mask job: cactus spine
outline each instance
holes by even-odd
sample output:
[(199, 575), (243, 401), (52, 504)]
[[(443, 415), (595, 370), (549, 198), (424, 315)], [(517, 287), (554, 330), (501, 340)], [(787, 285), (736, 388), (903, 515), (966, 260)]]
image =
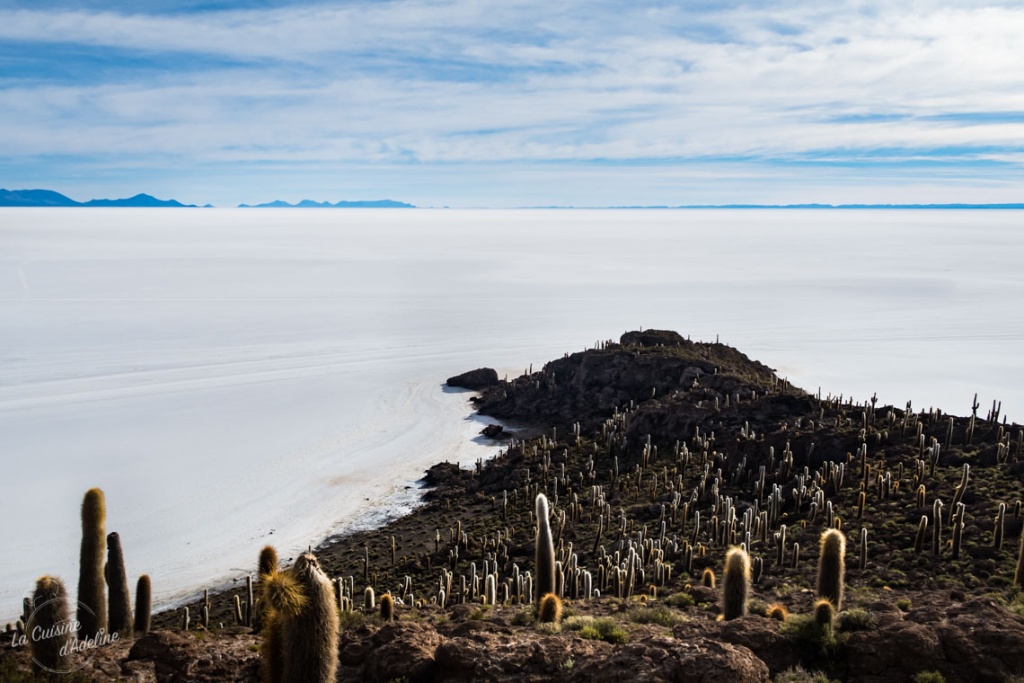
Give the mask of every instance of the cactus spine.
[(146, 574), (142, 574), (137, 581), (136, 594), (136, 601), (134, 621), (134, 635), (140, 636), (149, 632), (151, 625), (151, 584), (150, 577)]
[(80, 552), (80, 570), (78, 586), (78, 601), (77, 620), (79, 624), (78, 638), (95, 638), (100, 631), (106, 631), (107, 627), (104, 575), (104, 556), (106, 548), (105, 519), (105, 502), (103, 492), (97, 487), (86, 492), (81, 509), (82, 537)]
[(44, 576), (37, 580), (33, 598), (33, 610), (30, 618), (25, 623), (25, 628), (33, 661), (33, 670), (39, 672), (68, 673), (69, 649), (72, 635), (70, 631), (72, 622), (70, 618), (65, 586), (58, 577)]
[(552, 535), (549, 520), (548, 500), (545, 495), (542, 493), (537, 495), (535, 503), (537, 524), (535, 558), (536, 576), (535, 594), (537, 598), (538, 610), (544, 596), (555, 593), (556, 589), (555, 564), (555, 555)]
[(108, 628), (111, 633), (117, 633), (130, 638), (133, 628), (132, 611), (122, 547), (118, 532), (111, 532), (107, 537), (107, 557), (106, 578), (109, 589), (108, 604)]
[(843, 596), (845, 567), (845, 551), (846, 539), (842, 532), (834, 529), (830, 529), (824, 532), (821, 537), (816, 592), (817, 598), (828, 600), (836, 611), (840, 609)]
[(722, 612), (724, 620), (731, 620), (744, 616), (747, 611), (747, 603), (750, 580), (750, 560), (748, 555), (742, 548), (733, 548), (726, 554), (725, 567), (722, 583)]

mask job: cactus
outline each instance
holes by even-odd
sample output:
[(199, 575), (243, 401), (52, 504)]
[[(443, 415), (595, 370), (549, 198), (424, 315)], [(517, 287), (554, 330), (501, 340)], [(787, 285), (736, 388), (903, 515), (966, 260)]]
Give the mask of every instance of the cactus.
[(724, 620), (731, 620), (744, 616), (747, 611), (747, 603), (750, 580), (750, 560), (748, 554), (740, 548), (734, 548), (727, 552), (722, 584), (722, 613)]
[[(255, 632), (261, 632), (265, 626), (269, 608), (267, 602), (262, 595), (258, 598), (254, 597), (251, 577), (247, 577), (246, 594), (246, 599), (248, 603), (243, 611), (240, 598), (236, 597), (238, 604), (236, 611), (236, 621), (240, 626), (248, 621)], [(261, 584), (278, 572), (278, 557), (275, 546), (267, 545), (260, 550), (257, 571), (258, 579)]]
[(860, 546), (859, 567), (860, 571), (865, 569), (867, 561), (867, 540), (868, 532), (867, 528), (862, 527), (860, 534)]
[(918, 528), (914, 544), (914, 552), (920, 554), (923, 550), (924, 541), (927, 535), (928, 522), (928, 518), (926, 515), (922, 515)]
[(253, 627), (255, 612), (255, 604), (256, 602), (252, 574), (246, 576), (245, 580), (246, 584), (245, 621), (245, 625), (249, 627)]
[(339, 622), (336, 597), (332, 583), (320, 568), (316, 557), (311, 553), (304, 553), (296, 561), (294, 566), (286, 571), (270, 574), (263, 585), (263, 597), (268, 604), (267, 624), (262, 651), (264, 683), (328, 683), (336, 679)]
[(105, 519), (105, 504), (103, 492), (96, 487), (86, 492), (81, 508), (82, 538), (80, 553), (80, 570), (78, 586), (78, 601), (77, 620), (79, 624), (78, 638), (94, 638), (101, 631), (106, 631), (107, 625), (104, 574), (104, 556), (106, 548)]
[(118, 633), (125, 637), (131, 637), (133, 626), (131, 604), (128, 586), (128, 581), (120, 539), (118, 532), (111, 532), (107, 537), (107, 553), (106, 578), (109, 589), (108, 602), (108, 628), (111, 633)]
[(816, 592), (817, 598), (829, 600), (836, 611), (840, 609), (843, 596), (845, 565), (845, 550), (846, 540), (841, 531), (831, 529), (824, 532), (821, 537)]
[(261, 551), (259, 555), (258, 566), (258, 574), (260, 578), (271, 575), (278, 570), (278, 557), (275, 547), (271, 545), (267, 545)]
[(774, 603), (768, 607), (766, 616), (769, 618), (784, 622), (787, 621), (789, 613), (786, 607), (779, 603)]
[(493, 606), (497, 604), (497, 596), (496, 583), (494, 574), (488, 574), (485, 581), (485, 604)]
[(543, 595), (540, 601), (538, 611), (537, 620), (542, 623), (559, 623), (562, 615), (562, 601), (555, 593), (548, 593)]
[(952, 538), (952, 559), (959, 559), (962, 541), (962, 534), (964, 527), (965, 512), (966, 510), (964, 503), (956, 503), (956, 511), (952, 518), (953, 529)]
[(33, 610), (30, 618), (25, 623), (25, 630), (29, 637), (28, 641), (33, 661), (33, 670), (39, 672), (67, 673), (70, 654), (69, 647), (72, 638), (70, 617), (65, 586), (58, 577), (44, 576), (37, 580), (33, 598)]
[(716, 586), (716, 581), (714, 572), (710, 568), (706, 568), (702, 573), (701, 580), (702, 585), (706, 587), (714, 589)]
[(376, 609), (376, 605), (375, 594), (373, 588), (368, 586), (364, 591), (364, 609), (370, 611)]
[(1017, 562), (1014, 579), (1014, 586), (1024, 587), (1024, 532), (1022, 532), (1021, 536)]
[(936, 499), (933, 504), (933, 512), (932, 523), (933, 527), (932, 542), (932, 556), (939, 557), (941, 550), (942, 509), (943, 505), (941, 499)]
[(752, 557), (751, 568), (752, 583), (757, 585), (760, 581), (760, 579), (763, 572), (763, 559), (759, 556)]
[(146, 574), (142, 574), (137, 581), (136, 594), (136, 601), (134, 621), (134, 635), (139, 636), (144, 635), (149, 632), (151, 625), (151, 584), (150, 577)]
[(384, 593), (380, 599), (380, 616), (385, 623), (391, 623), (394, 619), (394, 601), (390, 593)]
[(836, 610), (832, 602), (827, 599), (819, 599), (814, 602), (813, 609), (813, 619), (815, 624), (820, 628), (824, 630), (831, 629), (834, 621)]
[(535, 557), (536, 578), (535, 593), (537, 597), (537, 605), (539, 609), (542, 596), (556, 591), (555, 556), (553, 541), (549, 521), (548, 501), (543, 493), (537, 495), (535, 503), (536, 509), (536, 521), (537, 525)]
[(1005, 521), (1006, 504), (1002, 502), (999, 505), (996, 518), (995, 518), (993, 534), (993, 545), (996, 550), (1002, 549)]

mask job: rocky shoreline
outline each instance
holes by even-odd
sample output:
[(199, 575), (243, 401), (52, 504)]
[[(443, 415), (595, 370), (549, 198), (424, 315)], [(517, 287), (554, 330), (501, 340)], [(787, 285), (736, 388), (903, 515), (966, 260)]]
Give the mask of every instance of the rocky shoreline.
[[(429, 470), (424, 505), (382, 528), (331, 539), (314, 551), (328, 575), (355, 589), (357, 604), (366, 585), (399, 597), (396, 623), (384, 623), (373, 609), (343, 612), (338, 680), (405, 681), (618, 680), (627, 675), (647, 680), (904, 682), (934, 671), (948, 681), (1003, 683), (1024, 674), (1024, 598), (1015, 584), (1024, 494), (1024, 433), (993, 410), (964, 417), (806, 393), (730, 346), (690, 342), (674, 332), (646, 330), (551, 362), (537, 372), (507, 381), (480, 375), (475, 405), (481, 414), (537, 427), (540, 437), (512, 439), (498, 457), (469, 471), (440, 463)], [(96, 653), (82, 680), (192, 680), (257, 681), (259, 636), (235, 622), (235, 590), (211, 597), (209, 628), (194, 630), (201, 605), (191, 605), (192, 630), (180, 631), (180, 611), (154, 616), (155, 633)], [(516, 578), (533, 567), (533, 498), (540, 491), (552, 501), (559, 559), (563, 562), (567, 618), (559, 629), (541, 628), (518, 597)], [(847, 534), (846, 599), (827, 635), (809, 627), (820, 535), (829, 526)], [(721, 577), (725, 550), (743, 542), (756, 562), (749, 616), (720, 623), (720, 589), (701, 585), (705, 569)], [(641, 554), (638, 578), (624, 590), (612, 580), (617, 554), (632, 548)], [(27, 653), (2, 645), (3, 680), (27, 669)], [(480, 578), (495, 575), (500, 604), (481, 605)], [(581, 595), (581, 572), (590, 572), (601, 597)], [(446, 571), (455, 585), (437, 605)], [(775, 604), (790, 615), (784, 622), (767, 616)], [(922, 518), (930, 525), (924, 539), (917, 538)], [(817, 680), (799, 670), (823, 672)]]

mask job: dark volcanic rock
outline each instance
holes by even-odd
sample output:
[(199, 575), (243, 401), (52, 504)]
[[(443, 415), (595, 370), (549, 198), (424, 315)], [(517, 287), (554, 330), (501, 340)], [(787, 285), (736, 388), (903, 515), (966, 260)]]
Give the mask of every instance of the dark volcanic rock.
[(487, 438), (495, 439), (502, 436), (504, 429), (501, 425), (489, 424), (480, 433)]
[(498, 385), (499, 381), (496, 371), (491, 368), (481, 368), (448, 378), (447, 383), (448, 386), (468, 389), (473, 390), (479, 390)]
[(373, 633), (365, 629), (352, 633), (343, 634), (340, 650), (338, 681), (387, 681), (402, 680), (411, 683), (418, 683), (432, 680), (435, 668), (435, 652), (443, 638), (430, 626), (416, 622), (402, 622), (387, 625)]
[(680, 334), (674, 331), (660, 330), (648, 330), (644, 331), (638, 331), (628, 332), (622, 335), (620, 342), (624, 345), (636, 345), (645, 347), (660, 346), (681, 346), (688, 342)]
[(436, 464), (428, 469), (422, 481), (426, 486), (433, 487), (449, 483), (456, 479), (469, 476), (468, 472), (460, 468), (457, 464), (445, 462)]
[[(719, 408), (735, 408), (736, 397), (749, 402), (756, 391), (764, 394), (764, 388), (776, 381), (772, 369), (725, 345), (690, 342), (675, 333), (650, 331), (646, 333), (627, 333), (620, 344), (608, 344), (599, 349), (575, 353), (548, 363), (540, 371), (485, 389), (476, 403), (480, 414), (530, 423), (566, 427), (579, 421), (586, 431), (596, 428), (601, 420), (633, 403), (670, 401), (674, 415), (670, 421), (687, 437), (692, 435), (693, 425), (701, 423)], [(678, 406), (685, 402), (684, 415), (678, 414)], [(652, 425), (666, 419), (652, 417)], [(678, 438), (666, 433), (665, 438)]]

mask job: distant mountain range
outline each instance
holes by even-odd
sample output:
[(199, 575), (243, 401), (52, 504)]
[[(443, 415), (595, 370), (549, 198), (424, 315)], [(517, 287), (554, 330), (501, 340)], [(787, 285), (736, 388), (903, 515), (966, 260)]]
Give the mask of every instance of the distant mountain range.
[(414, 205), (402, 202), (387, 199), (379, 200), (347, 201), (339, 201), (335, 203), (314, 201), (306, 199), (294, 204), (279, 200), (252, 206), (240, 203), (239, 208), (415, 208)]
[[(1023, 210), (1024, 203), (999, 203), (981, 204), (959, 203), (933, 204), (830, 204), (808, 203), (782, 205), (760, 204), (679, 205), (599, 206), (582, 207), (576, 206), (546, 206), (522, 207), (528, 209), (613, 209), (628, 210), (743, 209), (843, 209), (916, 209), (920, 210), (957, 209), (975, 210), (982, 209)], [(120, 199), (94, 199), (84, 202), (79, 202), (55, 191), (43, 189), (19, 190), (7, 190), (0, 188), (0, 207), (193, 207), (197, 205), (186, 205), (174, 200), (161, 200), (147, 194), (138, 194), (132, 197)], [(306, 199), (294, 204), (281, 200), (254, 205), (240, 204), (238, 208), (417, 208), (412, 204), (388, 199), (374, 200), (323, 202)], [(212, 207), (207, 203), (204, 208)]]
[(196, 205), (186, 205), (174, 200), (161, 200), (147, 194), (138, 194), (130, 198), (118, 199), (95, 199), (84, 202), (79, 202), (55, 191), (42, 189), (22, 190), (12, 190), (0, 189), (0, 206), (9, 207), (187, 207), (192, 207)]
[[(84, 202), (74, 200), (58, 192), (44, 189), (16, 190), (8, 190), (0, 188), (0, 207), (188, 207), (193, 208), (197, 205), (186, 205), (176, 200), (161, 200), (147, 194), (138, 194), (130, 198), (118, 199), (94, 199)], [(239, 208), (416, 208), (411, 204), (387, 199), (381, 200), (357, 201), (319, 202), (306, 199), (294, 205), (280, 200), (251, 207), (242, 203)], [(207, 203), (206, 208), (212, 206)]]

